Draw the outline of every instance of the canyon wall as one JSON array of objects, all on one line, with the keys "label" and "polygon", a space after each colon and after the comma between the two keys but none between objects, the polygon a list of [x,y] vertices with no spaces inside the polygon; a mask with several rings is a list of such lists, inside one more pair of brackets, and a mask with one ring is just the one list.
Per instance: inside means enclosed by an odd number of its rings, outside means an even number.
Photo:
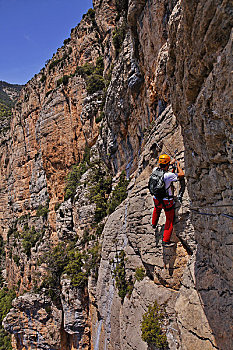
[{"label": "canyon wall", "polygon": [[[23,88],[10,122],[10,128],[1,129],[0,233],[4,240],[5,255],[2,259],[3,284],[17,293],[11,309],[3,321],[4,328],[11,335],[13,349],[85,349],[140,350],[157,348],[142,340],[141,322],[144,314],[155,301],[165,310],[162,330],[167,340],[166,347],[173,350],[212,349],[230,350],[232,346],[232,217],[232,71],[232,19],[233,7],[230,1],[196,1],[94,0],[93,5],[77,27],[72,29],[70,37],[40,72]],[[151,227],[152,199],[147,187],[148,179],[160,153],[167,153],[179,160],[185,172],[186,188],[182,203],[176,199],[175,209],[176,215],[172,237],[176,245],[167,249],[161,245],[165,219],[163,212],[156,230]],[[174,189],[176,198],[180,187],[179,182]]]}]

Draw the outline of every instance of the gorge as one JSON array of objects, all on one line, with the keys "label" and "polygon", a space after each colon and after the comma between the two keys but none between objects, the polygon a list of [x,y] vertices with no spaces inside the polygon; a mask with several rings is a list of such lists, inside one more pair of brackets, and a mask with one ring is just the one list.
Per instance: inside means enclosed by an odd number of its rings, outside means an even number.
[{"label": "gorge", "polygon": [[[4,317],[0,331],[2,349],[26,350],[74,350],[78,349],[115,350],[177,349],[182,350],[229,350],[233,348],[232,316],[232,267],[233,197],[232,70],[232,38],[233,4],[229,0],[93,0],[93,6],[41,71],[24,86],[16,103],[11,118],[0,118],[0,221],[2,278],[1,289],[3,303],[10,298],[13,304]],[[149,177],[160,153],[166,153],[180,161],[185,172],[186,188],[182,202],[176,201],[176,216],[172,238],[176,245],[170,248],[163,248],[162,239],[165,217],[162,213],[156,232],[151,225],[153,202],[147,186]],[[157,302],[164,314],[160,333],[167,336],[162,346],[142,339],[142,320],[148,309]],[[179,183],[175,189],[175,198],[179,190]]]}]

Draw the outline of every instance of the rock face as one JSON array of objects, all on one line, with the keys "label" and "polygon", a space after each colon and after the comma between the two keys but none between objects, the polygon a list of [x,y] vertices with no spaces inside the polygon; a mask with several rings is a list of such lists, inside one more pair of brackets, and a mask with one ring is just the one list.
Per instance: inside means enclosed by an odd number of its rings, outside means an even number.
[{"label": "rock face", "polygon": [[[47,64],[45,68],[25,86],[15,107],[9,130],[1,130],[0,154],[1,160],[0,232],[6,243],[3,275],[9,288],[16,288],[18,295],[3,323],[5,330],[12,334],[12,349],[44,349],[145,350],[154,346],[142,340],[141,324],[143,315],[155,301],[166,309],[162,329],[167,339],[167,347],[172,350],[213,349],[225,350],[233,348],[231,327],[232,253],[232,119],[230,113],[232,105],[232,4],[228,1],[148,1],[140,0],[120,1],[94,0],[93,5],[78,26],[71,31],[71,36]],[[148,179],[160,153],[166,153],[179,160],[185,172],[187,185],[181,204],[176,198],[181,184],[174,185],[176,215],[172,237],[177,245],[166,249],[161,244],[166,215],[162,212],[156,231],[151,226],[153,202],[147,187]],[[123,197],[122,170],[130,180]]]},{"label": "rock face", "polygon": [[173,22],[177,29],[175,33],[171,26],[169,65],[174,73],[170,82],[171,86],[176,86],[176,93],[172,87],[172,105],[183,131],[185,150],[185,161],[187,169],[189,195],[192,200],[192,207],[209,214],[206,218],[193,212],[197,242],[197,260],[195,266],[195,284],[204,305],[204,312],[215,337],[217,345],[221,348],[229,348],[233,345],[227,335],[231,321],[229,317],[228,307],[231,297],[228,292],[222,292],[232,288],[230,276],[232,269],[232,251],[231,247],[232,225],[232,135],[232,122],[229,111],[232,107],[232,81],[230,77],[232,73],[232,37],[231,33],[232,25],[232,7],[229,2],[187,2],[182,3],[179,21]]},{"label": "rock face", "polygon": [[15,335],[14,344],[17,348],[22,348],[22,344],[26,348],[31,348],[32,344],[37,344],[37,349],[43,349],[58,348],[61,341],[60,334],[57,330],[61,328],[62,320],[62,312],[55,307],[48,298],[42,295],[32,294],[28,293],[14,300],[13,305],[14,309],[11,309],[6,318],[4,319],[3,324],[6,330]]}]

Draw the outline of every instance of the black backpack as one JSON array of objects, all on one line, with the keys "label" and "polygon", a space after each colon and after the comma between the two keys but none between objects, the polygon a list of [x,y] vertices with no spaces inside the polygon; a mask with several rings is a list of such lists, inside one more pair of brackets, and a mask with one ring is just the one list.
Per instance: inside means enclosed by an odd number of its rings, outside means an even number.
[{"label": "black backpack", "polygon": [[155,196],[158,201],[162,202],[163,198],[168,196],[167,192],[165,188],[164,175],[164,170],[163,170],[159,168],[155,168],[152,173],[149,179],[148,186],[151,195]]}]

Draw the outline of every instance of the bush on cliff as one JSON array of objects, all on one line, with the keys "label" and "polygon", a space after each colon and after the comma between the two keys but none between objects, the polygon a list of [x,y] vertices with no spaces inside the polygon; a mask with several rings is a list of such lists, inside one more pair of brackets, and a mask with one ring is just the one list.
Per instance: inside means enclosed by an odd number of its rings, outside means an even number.
[{"label": "bush on cliff", "polygon": [[10,117],[12,113],[11,110],[12,109],[8,106],[0,102],[0,119],[4,117]]},{"label": "bush on cliff", "polygon": [[44,205],[46,206],[39,205],[36,212],[36,216],[38,217],[42,217],[43,219],[47,219],[47,218],[49,211],[48,204]]},{"label": "bush on cliff", "polygon": [[0,287],[2,287],[4,282],[4,279],[2,275],[2,267],[1,269],[2,264],[2,260],[4,257],[5,256],[4,241],[2,236],[0,236]]},{"label": "bush on cliff", "polygon": [[35,246],[37,242],[42,236],[42,232],[40,231],[36,231],[35,227],[33,225],[30,229],[26,224],[25,227],[22,233],[21,234],[22,242],[22,246],[25,253],[29,258],[31,254],[31,249]]},{"label": "bush on cliff", "polygon": [[119,254],[118,253],[116,254],[115,263],[113,260],[112,262],[115,266],[113,271],[113,275],[115,279],[116,286],[118,290],[118,294],[123,302],[126,295],[131,296],[133,288],[134,283],[133,285],[132,277],[128,278],[129,279],[126,278],[125,259],[125,254],[124,250],[121,250]]},{"label": "bush on cliff", "polygon": [[94,65],[90,63],[86,63],[82,66],[77,66],[76,70],[76,74],[77,74],[81,75],[84,79],[86,83],[86,87],[88,94],[92,94],[105,88],[105,81],[103,77],[104,65],[103,57],[99,56],[96,61],[95,67]]},{"label": "bush on cliff", "polygon": [[101,161],[92,165],[92,172],[90,180],[89,180],[91,184],[90,189],[90,198],[91,202],[95,203],[96,206],[95,211],[95,222],[98,223],[107,215],[107,210],[108,206],[107,202],[107,198],[111,191],[112,183],[112,179],[111,175],[108,174],[108,170]]},{"label": "bush on cliff", "polygon": [[157,349],[161,349],[164,350],[168,349],[168,345],[166,335],[164,329],[163,331],[165,317],[165,313],[163,309],[158,305],[156,301],[155,301],[153,305],[148,306],[148,311],[143,315],[143,319],[141,325],[142,334],[142,338],[148,345],[152,345],[156,346]]},{"label": "bush on cliff", "polygon": [[117,56],[120,52],[123,42],[125,38],[126,32],[126,26],[124,23],[119,27],[114,29],[112,38],[114,47],[115,47],[116,54]]},{"label": "bush on cliff", "polygon": [[83,270],[84,263],[86,258],[85,254],[73,249],[71,249],[68,253],[68,262],[64,269],[64,273],[67,273],[71,280],[72,285],[75,287],[83,288],[86,286],[87,282],[87,275],[86,271]]},{"label": "bush on cliff", "polygon": [[92,75],[86,79],[86,86],[87,92],[88,94],[92,94],[98,91],[103,90],[105,86],[105,82],[103,77],[101,75],[97,74],[94,74]]},{"label": "bush on cliff", "polygon": [[50,63],[49,68],[49,72],[62,61],[62,59],[57,59],[55,60],[54,60]]},{"label": "bush on cliff", "polygon": [[135,271],[135,280],[140,281],[142,281],[146,275],[145,271],[143,267],[137,267]]},{"label": "bush on cliff", "polygon": [[61,84],[66,85],[68,84],[69,80],[70,77],[66,75],[63,76],[63,77],[57,80],[57,87],[61,85]]},{"label": "bush on cliff", "polygon": [[101,246],[97,243],[91,248],[86,251],[80,252],[75,246],[75,242],[73,241],[68,244],[64,242],[60,243],[45,253],[41,259],[40,263],[46,264],[47,276],[43,280],[40,289],[44,288],[47,293],[55,302],[59,302],[60,298],[60,292],[61,286],[60,284],[62,275],[67,274],[70,279],[72,286],[84,289],[87,284],[88,275],[89,276],[91,272],[96,279],[98,275],[98,268],[100,261],[100,250]]},{"label": "bush on cliff", "polygon": [[4,318],[7,314],[12,306],[12,301],[16,296],[16,294],[14,290],[10,290],[6,288],[2,288],[0,291],[0,350],[12,350],[11,341],[11,336],[3,330],[2,322]]},{"label": "bush on cliff", "polygon": [[127,187],[129,183],[129,181],[126,177],[126,175],[125,171],[123,171],[120,176],[119,182],[113,191],[113,192],[108,204],[108,209],[107,211],[108,215],[112,213],[120,204],[123,200],[127,198]]},{"label": "bush on cliff", "polygon": [[90,148],[86,146],[84,153],[82,162],[78,165],[74,165],[71,170],[68,174],[66,178],[66,184],[65,191],[64,200],[68,200],[70,198],[73,200],[75,196],[76,190],[79,184],[80,184],[80,180],[83,174],[87,171],[89,163],[90,163]]}]

